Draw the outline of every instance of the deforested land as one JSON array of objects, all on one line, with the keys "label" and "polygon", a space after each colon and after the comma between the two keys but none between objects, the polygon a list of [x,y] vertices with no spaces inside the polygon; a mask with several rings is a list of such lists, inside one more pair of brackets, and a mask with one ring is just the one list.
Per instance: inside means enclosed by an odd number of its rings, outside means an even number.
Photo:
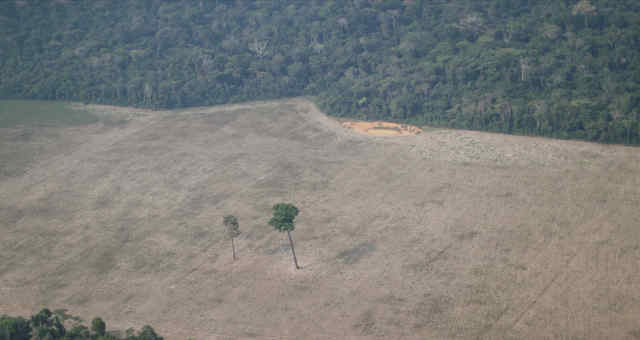
[{"label": "deforested land", "polygon": [[[640,150],[632,147],[424,127],[420,133],[400,136],[362,134],[325,115],[306,99],[290,99],[166,111],[53,102],[54,110],[75,112],[72,120],[36,124],[11,116],[11,112],[36,112],[40,102],[11,102],[0,118],[0,264],[0,314],[29,316],[44,307],[64,309],[87,320],[101,315],[112,331],[149,324],[167,339],[279,338],[284,339],[396,338],[409,339],[639,339],[640,330]],[[274,203],[291,202],[300,209],[294,233],[300,270],[294,269],[286,236],[267,225]],[[237,216],[242,234],[235,238],[236,262],[222,220],[227,213]]]}]

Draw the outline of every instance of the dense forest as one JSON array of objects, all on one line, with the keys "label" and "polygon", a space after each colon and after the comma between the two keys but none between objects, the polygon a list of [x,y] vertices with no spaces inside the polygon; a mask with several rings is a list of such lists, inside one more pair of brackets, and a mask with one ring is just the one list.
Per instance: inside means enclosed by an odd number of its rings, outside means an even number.
[{"label": "dense forest", "polygon": [[634,0],[264,0],[122,0],[18,0],[0,2],[0,98],[31,98],[164,108],[195,106],[309,95],[329,114],[370,120],[381,119],[418,124],[621,143],[640,144],[640,1]]},{"label": "dense forest", "polygon": [[[21,317],[13,317],[5,315],[0,315],[0,340],[164,340],[149,326],[144,326],[139,332],[135,332],[132,328],[126,331],[124,337],[117,336],[106,331],[106,323],[99,317],[93,319],[90,328],[82,324],[80,318],[67,314],[65,310],[57,310],[53,312],[46,308],[33,315],[28,319]],[[68,329],[65,324],[70,324],[72,328]]]}]

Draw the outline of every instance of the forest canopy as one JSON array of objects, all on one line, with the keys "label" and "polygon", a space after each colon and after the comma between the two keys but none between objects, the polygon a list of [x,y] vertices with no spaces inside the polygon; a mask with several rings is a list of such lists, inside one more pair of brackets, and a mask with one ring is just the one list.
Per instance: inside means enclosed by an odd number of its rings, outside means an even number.
[{"label": "forest canopy", "polygon": [[428,125],[632,144],[640,144],[640,3],[636,0],[338,0],[238,0],[234,1],[158,0],[115,1],[20,0],[0,2],[0,98],[63,100],[157,108],[175,108],[310,95],[328,114],[372,120],[379,119]]}]

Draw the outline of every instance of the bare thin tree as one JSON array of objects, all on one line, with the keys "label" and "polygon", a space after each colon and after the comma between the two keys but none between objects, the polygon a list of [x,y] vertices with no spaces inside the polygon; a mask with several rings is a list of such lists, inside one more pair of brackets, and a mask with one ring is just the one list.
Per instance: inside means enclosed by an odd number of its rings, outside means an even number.
[{"label": "bare thin tree", "polygon": [[235,237],[239,236],[241,233],[239,229],[239,224],[237,218],[233,215],[226,215],[223,219],[223,223],[227,229],[228,234],[231,239],[232,247],[233,260],[235,261],[237,258],[236,254],[234,241]]}]

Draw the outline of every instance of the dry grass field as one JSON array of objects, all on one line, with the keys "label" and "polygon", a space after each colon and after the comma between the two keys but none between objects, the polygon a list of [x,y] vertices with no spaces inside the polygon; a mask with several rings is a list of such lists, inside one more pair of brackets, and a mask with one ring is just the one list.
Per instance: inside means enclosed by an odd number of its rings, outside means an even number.
[{"label": "dry grass field", "polygon": [[[6,169],[0,177],[0,314],[28,315],[44,307],[65,308],[87,320],[101,315],[111,330],[123,330],[149,324],[169,339],[456,339],[640,339],[640,148],[431,128],[418,135],[397,137],[360,135],[321,113],[305,99],[288,100],[162,112],[94,106],[85,107],[98,116],[117,115],[119,124],[92,123],[84,126],[37,128],[24,135],[25,126],[0,129],[0,161]],[[292,202],[301,210],[293,236],[301,270],[294,269],[285,234],[277,233],[267,224],[274,202]],[[221,222],[224,214],[236,214],[243,234],[236,241],[239,258],[235,263]]]}]

